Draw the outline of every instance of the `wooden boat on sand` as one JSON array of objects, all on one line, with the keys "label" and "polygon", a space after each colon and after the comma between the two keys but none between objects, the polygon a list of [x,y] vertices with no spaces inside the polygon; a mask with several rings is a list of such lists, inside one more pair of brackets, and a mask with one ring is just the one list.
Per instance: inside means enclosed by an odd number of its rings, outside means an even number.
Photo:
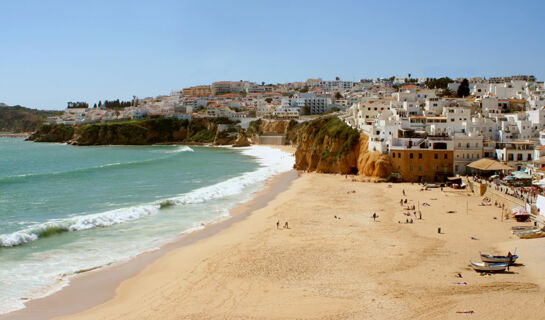
[{"label": "wooden boat on sand", "polygon": [[497,256],[480,253],[481,259],[483,262],[490,263],[507,263],[511,265],[515,263],[519,256],[515,254],[516,255]]},{"label": "wooden boat on sand", "polygon": [[471,266],[475,271],[480,272],[503,272],[508,267],[508,263],[498,263],[478,262],[474,262],[470,261]]}]

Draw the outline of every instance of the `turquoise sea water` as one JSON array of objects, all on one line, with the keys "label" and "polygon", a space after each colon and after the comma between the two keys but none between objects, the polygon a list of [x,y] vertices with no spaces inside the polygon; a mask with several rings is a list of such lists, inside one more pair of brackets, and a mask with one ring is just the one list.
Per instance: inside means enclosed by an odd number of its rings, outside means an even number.
[{"label": "turquoise sea water", "polygon": [[124,261],[140,253],[154,249],[182,234],[202,228],[204,224],[226,218],[229,209],[237,203],[250,199],[268,177],[291,169],[294,158],[277,150],[265,147],[255,147],[240,149],[178,146],[116,146],[78,147],[62,144],[34,143],[12,138],[0,138],[0,314],[23,307],[25,299],[44,296],[66,285],[70,276],[82,270]]}]

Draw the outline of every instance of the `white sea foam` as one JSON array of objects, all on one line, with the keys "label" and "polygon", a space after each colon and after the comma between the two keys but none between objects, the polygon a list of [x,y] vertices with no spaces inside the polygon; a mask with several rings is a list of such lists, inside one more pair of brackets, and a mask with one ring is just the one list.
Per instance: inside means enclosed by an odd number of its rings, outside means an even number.
[{"label": "white sea foam", "polygon": [[60,232],[65,231],[78,231],[85,230],[97,227],[106,227],[138,219],[142,217],[157,213],[160,205],[154,204],[149,205],[144,205],[118,209],[95,214],[80,216],[64,219],[51,220],[47,222],[34,225],[10,234],[4,234],[0,235],[0,247],[11,247],[37,240],[45,232],[55,229]]},{"label": "white sea foam", "polygon": [[[268,147],[256,146],[242,149],[242,153],[256,158],[261,167],[256,170],[210,186],[203,187],[167,200],[170,205],[177,205],[195,204],[239,194],[247,187],[264,181],[274,175],[291,170],[293,165],[293,156],[279,150]],[[119,209],[93,214],[49,221],[37,224],[9,234],[0,234],[0,247],[11,247],[37,240],[45,232],[56,230],[57,232],[86,230],[97,227],[106,227],[135,220],[147,216],[158,213],[165,201],[161,200],[155,203]],[[178,149],[193,152],[191,148],[184,146]]]},{"label": "white sea foam", "polygon": [[205,202],[210,200],[217,199],[238,194],[242,192],[244,188],[254,184],[263,182],[274,175],[293,169],[294,157],[280,150],[261,146],[254,146],[243,149],[242,154],[255,157],[261,167],[254,171],[246,173],[240,176],[229,179],[219,183],[194,190],[188,193],[184,194],[168,199],[171,202],[177,205],[192,204]]},{"label": "white sea foam", "polygon": [[168,150],[152,151],[155,153],[163,153],[167,154],[185,152],[194,152],[194,151],[191,147],[187,146],[181,146],[173,150]]},{"label": "white sea foam", "polygon": [[[64,287],[77,270],[85,270],[92,267],[122,262],[144,252],[158,248],[177,234],[188,234],[204,228],[208,224],[220,221],[229,217],[228,209],[236,203],[248,199],[251,191],[257,191],[257,187],[273,175],[291,170],[294,162],[293,156],[273,148],[258,146],[240,149],[243,155],[254,157],[260,165],[258,169],[210,186],[197,189],[167,200],[175,205],[197,204],[210,202],[204,206],[189,206],[185,212],[193,212],[192,216],[177,216],[176,209],[164,214],[158,214],[165,200],[147,204],[82,216],[77,216],[35,224],[13,233],[0,235],[0,246],[14,246],[36,240],[46,230],[76,231],[92,229],[98,227],[106,227],[139,219],[151,215],[157,215],[156,219],[167,219],[161,224],[160,220],[145,224],[131,224],[126,227],[127,232],[121,237],[114,238],[117,245],[111,245],[112,238],[98,238],[92,237],[68,244],[56,252],[38,251],[25,258],[25,261],[12,261],[0,271],[0,286],[3,292],[0,304],[0,314],[23,308],[26,301],[20,298],[34,299],[48,295]],[[173,222],[181,220],[188,222],[178,225]]]}]

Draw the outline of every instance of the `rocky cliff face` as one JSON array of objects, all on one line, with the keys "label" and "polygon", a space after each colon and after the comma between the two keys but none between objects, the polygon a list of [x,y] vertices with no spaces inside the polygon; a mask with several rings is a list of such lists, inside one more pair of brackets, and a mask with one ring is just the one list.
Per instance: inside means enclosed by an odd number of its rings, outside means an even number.
[{"label": "rocky cliff face", "polygon": [[362,133],[360,136],[360,150],[357,165],[358,169],[358,173],[365,176],[385,178],[389,176],[392,172],[392,165],[389,156],[376,151],[372,152],[368,152],[368,137]]},{"label": "rocky cliff face", "polygon": [[41,125],[32,135],[27,138],[27,140],[39,142],[66,142],[70,140],[74,134],[74,127],[66,125]]},{"label": "rocky cliff face", "polygon": [[[231,144],[236,140],[236,134],[228,134],[234,129],[234,123],[224,119],[195,119],[191,121],[168,118],[166,119],[150,119],[138,121],[131,121],[100,123],[96,123],[79,126],[51,125],[42,125],[28,140],[40,142],[67,142],[78,145],[142,145],[173,142],[186,143],[206,143]],[[217,127],[221,124],[225,124],[229,128],[220,132]]]},{"label": "rocky cliff face", "polygon": [[386,178],[391,172],[391,165],[388,156],[375,152],[368,152],[367,146],[368,142],[367,136],[361,135],[355,130],[348,126],[336,117],[330,117],[317,119],[306,124],[298,131],[298,146],[296,152],[296,160],[295,169],[313,171],[325,173],[358,174],[368,176]]}]

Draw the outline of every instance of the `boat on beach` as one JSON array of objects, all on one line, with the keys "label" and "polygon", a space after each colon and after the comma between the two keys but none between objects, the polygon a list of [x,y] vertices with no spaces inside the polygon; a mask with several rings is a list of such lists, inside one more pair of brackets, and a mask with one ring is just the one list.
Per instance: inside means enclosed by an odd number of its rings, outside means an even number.
[{"label": "boat on beach", "polygon": [[545,237],[545,232],[541,231],[538,231],[534,232],[523,234],[518,235],[520,239],[527,239],[540,238]]},{"label": "boat on beach", "polygon": [[473,269],[478,272],[503,272],[508,267],[508,263],[498,263],[478,262],[474,262],[470,261],[470,264]]},{"label": "boat on beach", "polygon": [[511,265],[515,263],[519,256],[515,254],[516,255],[512,255],[498,256],[480,253],[481,259],[483,262],[488,263],[507,263]]},{"label": "boat on beach", "polygon": [[520,226],[516,227],[512,227],[512,233],[517,236],[521,239],[527,239],[540,238],[545,237],[545,231],[534,226]]}]

